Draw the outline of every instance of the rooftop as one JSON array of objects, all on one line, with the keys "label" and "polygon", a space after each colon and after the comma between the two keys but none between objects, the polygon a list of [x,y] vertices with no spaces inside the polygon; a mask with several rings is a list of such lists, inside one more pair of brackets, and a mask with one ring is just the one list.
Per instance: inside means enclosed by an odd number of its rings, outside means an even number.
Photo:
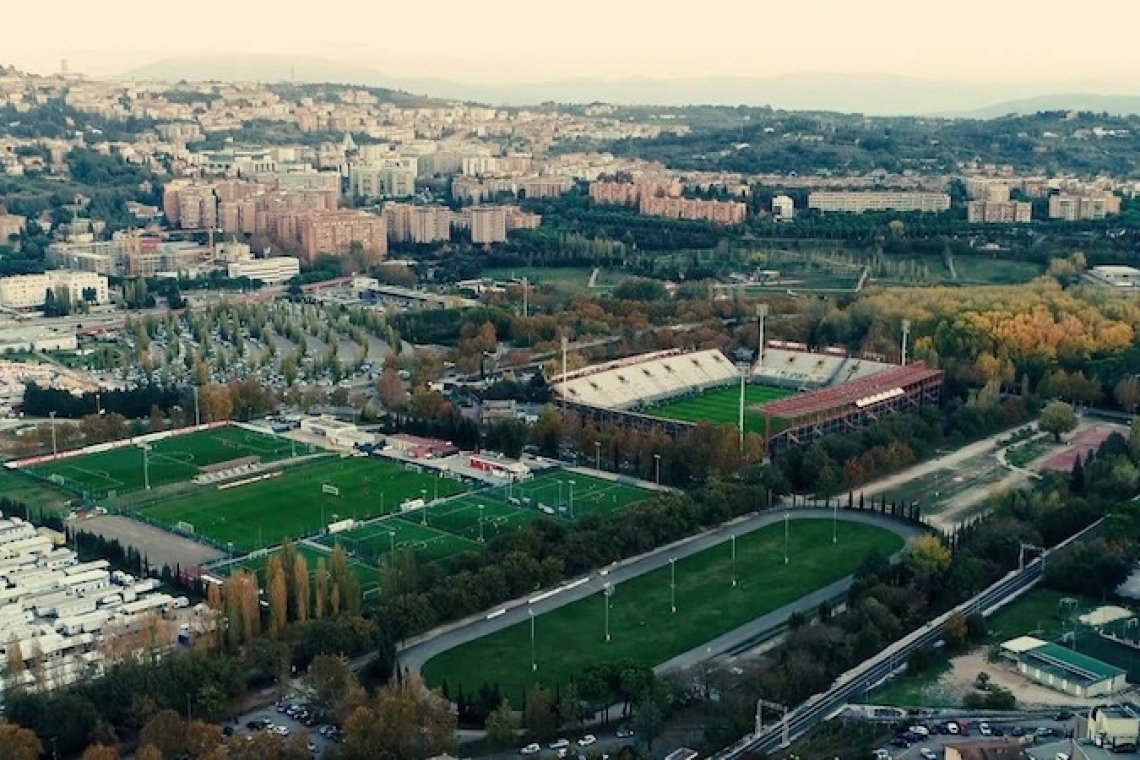
[{"label": "rooftop", "polygon": [[1039,647],[1023,652],[1023,658],[1041,669],[1069,679],[1089,683],[1095,683],[1124,675],[1126,671],[1075,651],[1053,643],[1046,643]]},{"label": "rooftop", "polygon": [[868,406],[899,395],[905,388],[927,380],[935,379],[943,375],[940,370],[928,368],[921,362],[897,367],[830,388],[786,398],[766,404],[762,409],[766,417],[785,419],[796,419],[850,406]]}]

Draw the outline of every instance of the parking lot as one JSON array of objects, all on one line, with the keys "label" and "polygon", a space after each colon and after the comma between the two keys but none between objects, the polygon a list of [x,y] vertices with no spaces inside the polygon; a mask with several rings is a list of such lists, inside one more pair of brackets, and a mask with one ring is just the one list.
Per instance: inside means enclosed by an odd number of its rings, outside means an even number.
[{"label": "parking lot", "polygon": [[242,722],[234,727],[236,736],[262,731],[274,731],[280,735],[290,737],[299,734],[307,738],[314,758],[322,758],[334,740],[320,732],[321,725],[313,721],[314,725],[308,726],[301,720],[279,710],[283,707],[294,703],[287,700],[284,705],[268,707],[242,716]]},{"label": "parking lot", "polygon": [[[878,756],[884,760],[942,760],[947,744],[991,738],[1016,738],[1025,743],[1027,752],[1037,760],[1054,760],[1059,752],[1077,758],[1083,757],[1080,753],[1073,754],[1069,745],[1078,746],[1082,749],[1096,749],[1091,747],[1083,747],[1067,736],[1075,729],[1075,720],[1070,716],[1062,720],[1044,718],[1022,722],[997,721],[991,722],[970,721],[924,722],[916,725],[929,731],[929,736],[921,736],[921,732],[906,732],[899,734],[894,741],[880,750]],[[952,733],[948,723],[955,723],[958,727],[958,734]],[[907,742],[907,738],[916,740]]]}]

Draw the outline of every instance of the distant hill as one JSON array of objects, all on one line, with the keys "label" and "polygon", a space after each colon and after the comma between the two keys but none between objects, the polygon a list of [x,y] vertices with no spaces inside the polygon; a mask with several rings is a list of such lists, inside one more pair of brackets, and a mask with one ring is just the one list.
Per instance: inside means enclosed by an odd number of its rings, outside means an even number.
[{"label": "distant hill", "polygon": [[698,105],[735,105],[768,106],[789,110],[818,110],[863,113],[870,115],[937,115],[982,118],[1041,110],[1083,109],[1119,113],[1140,113],[1140,97],[1085,94],[1052,95],[1050,86],[956,83],[893,75],[867,74],[801,73],[767,77],[703,77],[672,79],[640,78],[613,79],[581,78],[517,84],[475,84],[436,78],[397,78],[377,69],[314,58],[265,55],[168,59],[123,73],[117,79],[180,81],[238,81],[332,83],[378,87],[435,98],[509,105],[532,105],[545,102],[675,106]]}]

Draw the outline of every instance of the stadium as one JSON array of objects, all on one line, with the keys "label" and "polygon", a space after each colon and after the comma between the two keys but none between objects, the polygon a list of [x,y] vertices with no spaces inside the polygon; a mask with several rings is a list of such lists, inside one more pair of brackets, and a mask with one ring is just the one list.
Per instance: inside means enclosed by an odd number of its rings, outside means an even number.
[{"label": "stadium", "polygon": [[943,373],[920,362],[899,365],[872,358],[851,356],[843,347],[825,347],[814,352],[806,344],[769,340],[755,362],[736,364],[718,349],[685,352],[678,349],[640,355],[598,364],[557,376],[550,385],[560,405],[598,423],[621,425],[642,429],[663,429],[671,435],[679,435],[701,422],[743,425],[746,432],[762,435],[769,453],[790,445],[805,445],[824,435],[860,429],[892,414],[938,403]]}]

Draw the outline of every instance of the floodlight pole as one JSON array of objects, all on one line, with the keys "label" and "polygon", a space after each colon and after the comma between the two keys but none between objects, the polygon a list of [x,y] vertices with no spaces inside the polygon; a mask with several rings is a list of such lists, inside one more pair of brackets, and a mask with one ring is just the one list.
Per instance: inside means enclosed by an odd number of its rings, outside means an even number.
[{"label": "floodlight pole", "polygon": [[148,453],[150,449],[150,445],[144,442],[139,446],[142,450],[143,454],[144,486],[144,490],[150,490],[149,471],[149,458]]},{"label": "floodlight pole", "polygon": [[484,543],[484,529],[483,525],[484,521],[484,505],[480,504],[478,507],[479,514],[478,523],[478,539],[480,543]]},{"label": "floodlight pole", "polygon": [[740,386],[739,409],[738,426],[739,448],[742,453],[744,449],[744,443],[745,431],[744,422],[745,404],[746,382],[748,365],[742,364],[740,367]]},{"label": "floodlight pole", "polygon": [[785,565],[789,564],[789,535],[790,513],[785,513],[784,523],[785,531],[785,544],[784,561]]},{"label": "floodlight pole", "polygon": [[199,394],[199,389],[197,385],[193,385],[192,389],[194,397],[195,411],[195,427],[201,427],[200,415]]},{"label": "floodlight pole", "polygon": [[676,586],[675,581],[675,567],[676,561],[673,557],[669,559],[671,574],[671,580],[670,584],[671,596],[671,612],[676,614],[675,591]]},{"label": "floodlight pole", "polygon": [[[427,522],[426,518],[427,516],[426,507],[426,503],[421,505],[421,518],[422,516],[421,524],[426,526]],[[426,489],[421,489],[421,502],[426,502]]]},{"label": "floodlight pole", "polygon": [[52,410],[49,414],[51,421],[52,447],[53,459],[58,455],[55,420],[57,412]]},{"label": "floodlight pole", "polygon": [[608,582],[603,585],[603,595],[605,606],[605,641],[610,643],[611,639],[609,622],[610,600],[614,591],[613,585]]},{"label": "floodlight pole", "polygon": [[536,672],[537,670],[536,650],[535,639],[535,615],[534,610],[528,608],[528,612],[530,617],[531,658],[532,672]]},{"label": "floodlight pole", "polygon": [[600,471],[600,448],[601,444],[599,440],[594,442],[596,454],[596,464],[595,469]]},{"label": "floodlight pole", "polygon": [[730,534],[731,546],[732,584],[733,588],[737,586],[736,559],[736,536],[735,533]]},{"label": "floodlight pole", "polygon": [[838,502],[838,497],[833,506],[833,545],[837,543],[837,524]]},{"label": "floodlight pole", "polygon": [[573,499],[574,495],[574,488],[575,480],[568,480],[569,488],[569,515],[572,520],[574,516],[574,503]]},{"label": "floodlight pole", "polygon": [[393,530],[389,530],[388,532],[390,540],[390,555],[394,556],[395,544],[395,540],[396,532]]},{"label": "floodlight pole", "polygon": [[661,456],[659,453],[654,453],[655,466],[655,484],[659,486],[660,484],[660,466]]}]

